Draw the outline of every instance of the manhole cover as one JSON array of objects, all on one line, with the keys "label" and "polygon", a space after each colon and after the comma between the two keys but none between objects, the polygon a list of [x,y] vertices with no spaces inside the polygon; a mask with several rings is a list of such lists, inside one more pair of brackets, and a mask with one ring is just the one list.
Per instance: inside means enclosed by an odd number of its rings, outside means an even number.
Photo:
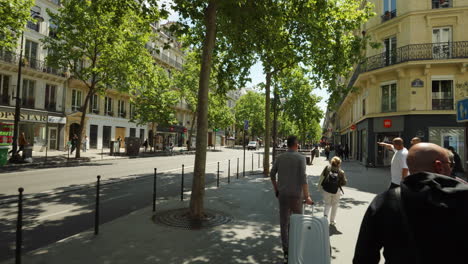
[{"label": "manhole cover", "polygon": [[221,225],[226,224],[232,221],[232,217],[222,212],[209,209],[205,209],[205,218],[201,221],[195,221],[189,218],[189,208],[183,208],[181,209],[176,209],[160,212],[153,216],[155,223],[161,224],[173,227],[188,229],[197,229],[208,228]]}]

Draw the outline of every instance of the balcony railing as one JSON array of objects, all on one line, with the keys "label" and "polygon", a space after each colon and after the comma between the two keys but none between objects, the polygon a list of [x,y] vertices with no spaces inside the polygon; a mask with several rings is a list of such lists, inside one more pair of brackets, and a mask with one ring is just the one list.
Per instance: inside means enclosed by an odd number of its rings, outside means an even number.
[{"label": "balcony railing", "polygon": [[178,62],[172,58],[162,53],[158,53],[155,51],[153,51],[153,56],[154,56],[160,60],[168,64],[169,65],[178,69],[182,69],[182,63]]},{"label": "balcony railing", "polygon": [[452,7],[452,1],[450,0],[432,0],[432,8],[435,9],[444,8],[448,8]]},{"label": "balcony railing", "polygon": [[409,61],[428,60],[436,60],[453,59],[468,58],[468,41],[461,41],[459,42],[447,42],[409,45],[398,48],[393,52],[386,52],[366,58],[359,68],[360,73],[374,70],[393,65]]},{"label": "balcony railing", "polygon": [[452,99],[432,99],[432,109],[435,110],[453,110],[454,108],[454,100]]},{"label": "balcony railing", "polygon": [[[23,67],[46,73],[53,74],[59,76],[66,77],[65,71],[62,69],[57,69],[49,66],[43,61],[35,59],[30,59],[23,57]],[[0,51],[0,61],[1,61],[13,64],[18,65],[19,59],[19,55],[15,53],[11,52],[4,51]]]},{"label": "balcony railing", "polygon": [[387,11],[381,16],[382,22],[382,23],[392,19],[396,17],[397,15],[397,10],[393,10],[391,11]]}]

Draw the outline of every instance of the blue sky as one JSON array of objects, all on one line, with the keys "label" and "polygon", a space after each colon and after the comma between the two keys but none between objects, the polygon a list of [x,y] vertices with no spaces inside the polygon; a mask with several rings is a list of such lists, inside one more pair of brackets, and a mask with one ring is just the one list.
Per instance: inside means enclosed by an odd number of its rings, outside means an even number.
[{"label": "blue sky", "polygon": [[[247,84],[247,87],[251,87],[263,82],[265,82],[265,76],[263,73],[262,63],[258,62],[251,68],[250,74],[251,82]],[[325,113],[326,111],[327,103],[326,101],[328,100],[329,96],[326,90],[324,89],[316,89],[313,93],[323,98],[319,104],[319,106],[324,112]],[[175,12],[171,12],[169,18],[168,16],[168,21],[176,21],[179,19],[179,15]],[[168,3],[169,5],[173,3],[171,0],[163,0],[162,2]],[[321,125],[323,122],[323,117],[320,123]]]}]

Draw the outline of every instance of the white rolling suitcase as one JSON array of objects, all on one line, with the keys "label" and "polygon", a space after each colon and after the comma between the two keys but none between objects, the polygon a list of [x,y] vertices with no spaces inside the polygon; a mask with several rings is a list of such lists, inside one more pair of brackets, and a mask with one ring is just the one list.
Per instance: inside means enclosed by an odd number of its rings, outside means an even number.
[{"label": "white rolling suitcase", "polygon": [[329,229],[328,220],[324,217],[315,217],[313,215],[304,215],[294,214],[290,216],[289,237],[289,247],[288,264],[331,264]]}]

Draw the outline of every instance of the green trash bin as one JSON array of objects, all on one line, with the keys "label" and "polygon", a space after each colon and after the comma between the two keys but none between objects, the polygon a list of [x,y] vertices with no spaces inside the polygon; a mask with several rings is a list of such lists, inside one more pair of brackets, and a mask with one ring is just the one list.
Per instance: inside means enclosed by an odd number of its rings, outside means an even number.
[{"label": "green trash bin", "polygon": [[8,160],[8,153],[9,147],[7,146],[0,146],[0,166],[3,166],[7,164]]}]

